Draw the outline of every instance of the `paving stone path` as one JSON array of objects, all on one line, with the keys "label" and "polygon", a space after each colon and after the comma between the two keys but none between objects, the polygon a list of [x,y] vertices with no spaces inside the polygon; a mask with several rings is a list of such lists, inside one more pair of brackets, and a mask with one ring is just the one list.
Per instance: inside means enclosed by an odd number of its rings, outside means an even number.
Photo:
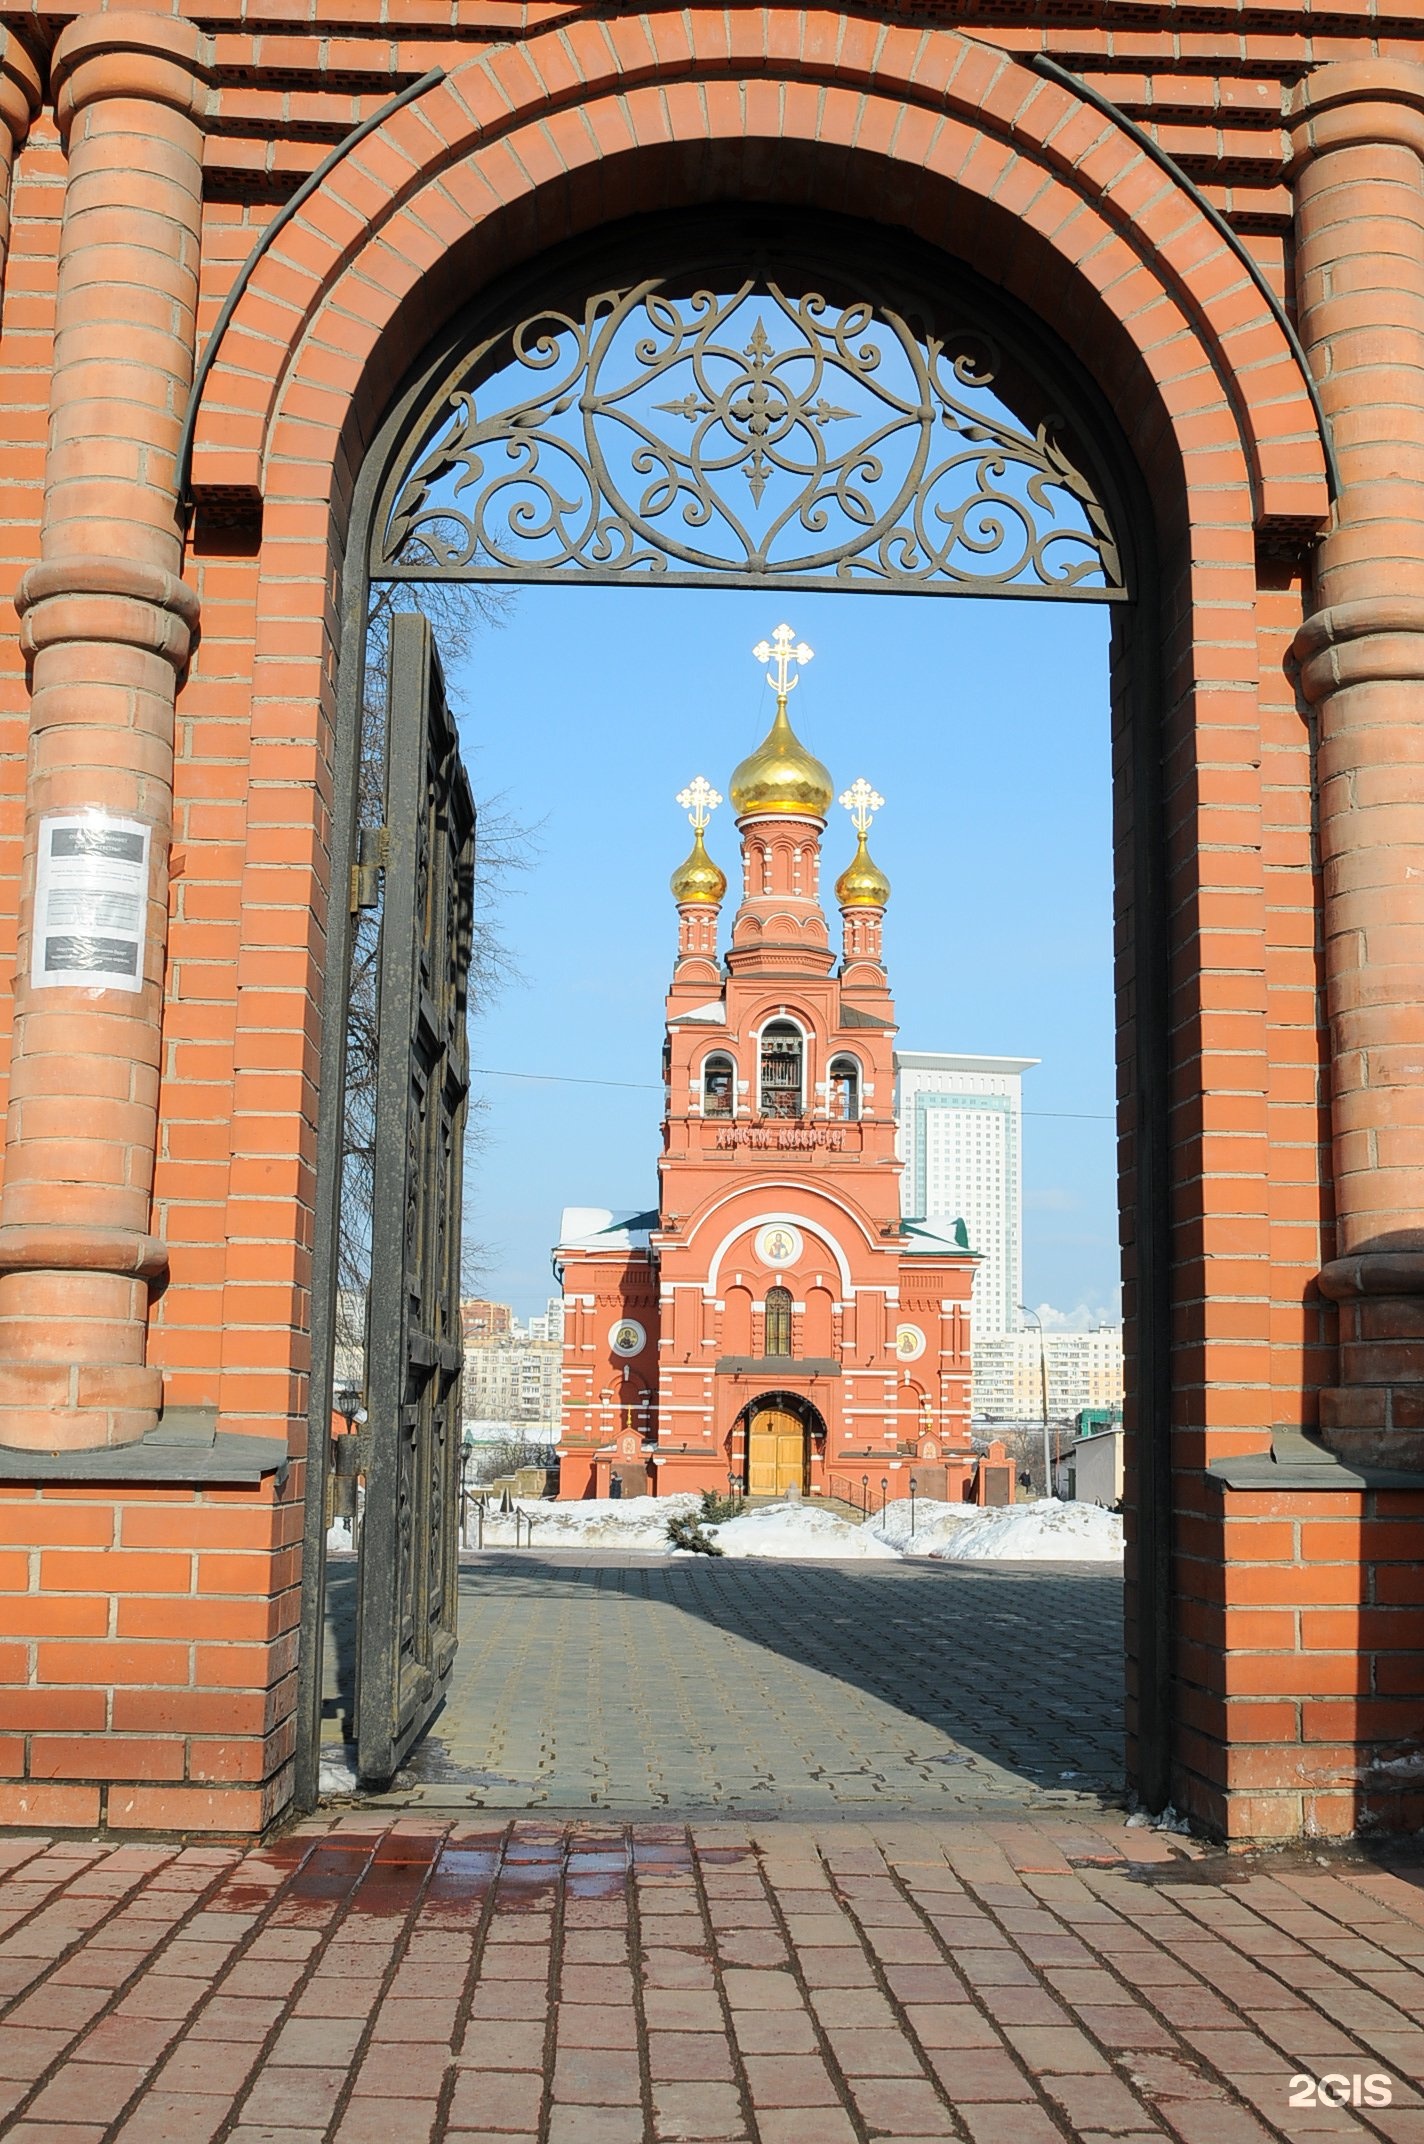
[{"label": "paving stone path", "polygon": [[[369,1811],[310,1823],[260,1849],[11,1837],[0,1840],[0,2130],[15,2144],[699,2144],[1065,2144],[1267,2144],[1270,2139],[1424,2139],[1424,1894],[1418,1876],[1343,1858],[1236,1861],[1129,1828],[1116,1816],[694,1825],[388,1817]],[[1389,2103],[1291,2108],[1292,2082],[1327,2092]]]},{"label": "paving stone path", "polygon": [[[875,1808],[927,1812],[1017,1807],[1098,1809],[1122,1785],[1121,1581],[1116,1569],[1072,1564],[778,1563],[636,1557],[612,1550],[489,1552],[461,1569],[461,1648],[451,1695],[394,1798],[407,1806],[622,1812],[766,1811],[811,1816]],[[330,1733],[339,1735],[353,1628],[354,1567],[333,1565],[328,1656]]]}]

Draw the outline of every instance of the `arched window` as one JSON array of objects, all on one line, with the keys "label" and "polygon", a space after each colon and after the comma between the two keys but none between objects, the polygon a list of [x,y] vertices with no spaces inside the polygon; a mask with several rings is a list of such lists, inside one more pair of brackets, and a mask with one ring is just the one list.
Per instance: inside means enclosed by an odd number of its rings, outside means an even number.
[{"label": "arched window", "polygon": [[858,1121],[861,1109],[860,1067],[853,1058],[842,1056],[834,1059],[829,1069],[828,1113],[833,1120],[849,1122]]},{"label": "arched window", "polygon": [[772,1021],[762,1032],[760,1051],[760,1114],[772,1118],[799,1118],[803,1113],[803,1067],[804,1045],[800,1031],[788,1020]]},{"label": "arched window", "polygon": [[773,1286],[766,1295],[764,1318],[764,1356],[790,1358],[792,1351],[792,1295],[783,1286]]},{"label": "arched window", "polygon": [[714,1055],[705,1059],[703,1067],[702,1112],[704,1117],[728,1118],[734,1114],[735,1090],[735,1068],[731,1059],[723,1055]]}]

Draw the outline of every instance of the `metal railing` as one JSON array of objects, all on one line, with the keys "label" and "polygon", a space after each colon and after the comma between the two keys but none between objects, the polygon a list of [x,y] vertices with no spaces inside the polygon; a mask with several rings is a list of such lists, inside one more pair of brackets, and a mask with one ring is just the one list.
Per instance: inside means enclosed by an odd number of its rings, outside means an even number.
[{"label": "metal railing", "polygon": [[[515,1527],[515,1548],[532,1547],[536,1517],[515,1504],[510,1515],[495,1511],[495,1516],[513,1516]],[[467,1501],[474,1507],[475,1521],[475,1551],[482,1552],[485,1546],[485,1524],[488,1498],[472,1494]],[[468,1518],[460,1528],[461,1547],[468,1550]]]},{"label": "metal railing", "polygon": [[863,1521],[873,1514],[883,1517],[888,1499],[889,1477],[864,1473],[857,1477],[834,1473],[827,1476],[826,1489],[828,1497],[860,1510]]}]

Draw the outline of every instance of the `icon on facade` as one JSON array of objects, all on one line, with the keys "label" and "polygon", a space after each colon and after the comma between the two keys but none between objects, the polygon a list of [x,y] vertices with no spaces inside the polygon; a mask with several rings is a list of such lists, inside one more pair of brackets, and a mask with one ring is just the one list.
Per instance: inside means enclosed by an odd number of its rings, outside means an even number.
[{"label": "icon on facade", "polygon": [[916,1360],[925,1352],[926,1340],[923,1332],[917,1325],[906,1323],[898,1325],[895,1346],[898,1359],[907,1362]]},{"label": "icon on facade", "polygon": [[773,1267],[786,1267],[795,1263],[801,1255],[802,1239],[798,1230],[787,1224],[770,1224],[761,1230],[756,1239],[757,1256],[765,1265]]},{"label": "icon on facade", "polygon": [[613,1352],[620,1357],[633,1357],[641,1352],[646,1342],[645,1328],[637,1320],[625,1319],[618,1322],[610,1329],[609,1343]]}]

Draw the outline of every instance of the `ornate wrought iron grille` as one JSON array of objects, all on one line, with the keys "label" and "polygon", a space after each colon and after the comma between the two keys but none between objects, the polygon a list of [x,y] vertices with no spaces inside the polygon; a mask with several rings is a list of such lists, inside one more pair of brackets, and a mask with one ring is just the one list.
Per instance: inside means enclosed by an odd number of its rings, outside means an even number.
[{"label": "ornate wrought iron grille", "polygon": [[445,376],[384,492],[376,517],[371,569],[376,578],[644,580],[1121,600],[1127,592],[1109,516],[1051,416],[1026,427],[994,392],[1004,368],[997,342],[977,327],[932,334],[886,304],[840,302],[757,275],[730,289],[675,290],[661,277],[598,292],[579,311],[544,308],[472,350]]}]

